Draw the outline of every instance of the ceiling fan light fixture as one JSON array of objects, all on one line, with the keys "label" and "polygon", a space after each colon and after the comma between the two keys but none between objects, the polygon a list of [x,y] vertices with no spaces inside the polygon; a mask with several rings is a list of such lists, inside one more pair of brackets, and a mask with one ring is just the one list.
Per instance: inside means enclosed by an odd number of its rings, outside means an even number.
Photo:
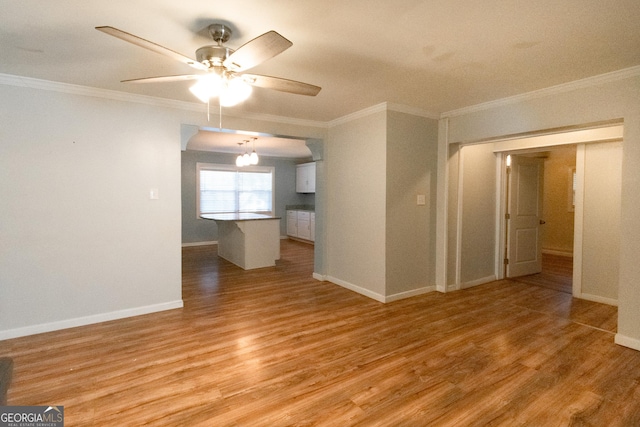
[{"label": "ceiling fan light fixture", "polygon": [[219,96],[221,106],[228,107],[236,105],[248,99],[252,92],[252,87],[240,78],[235,77],[231,77],[224,84]]},{"label": "ceiling fan light fixture", "polygon": [[199,78],[196,83],[189,88],[190,92],[200,100],[205,103],[209,102],[210,98],[219,96],[224,88],[224,84],[221,77],[215,74],[211,74],[204,77]]}]

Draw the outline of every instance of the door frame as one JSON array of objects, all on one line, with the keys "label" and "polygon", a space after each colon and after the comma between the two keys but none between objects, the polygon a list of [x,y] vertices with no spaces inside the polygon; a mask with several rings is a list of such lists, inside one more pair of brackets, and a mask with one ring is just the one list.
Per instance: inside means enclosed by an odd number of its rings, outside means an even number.
[{"label": "door frame", "polygon": [[[504,212],[502,208],[504,201],[504,181],[503,166],[506,152],[522,150],[532,150],[539,151],[547,147],[575,144],[585,144],[595,142],[614,142],[623,140],[623,124],[620,120],[596,125],[574,126],[568,129],[540,131],[514,136],[497,136],[481,140],[456,143],[449,141],[447,119],[440,121],[438,160],[438,201],[436,235],[436,289],[441,292],[446,292],[461,289],[460,276],[460,247],[449,248],[450,244],[459,245],[461,217],[454,212],[461,214],[460,208],[463,201],[460,197],[463,186],[461,179],[465,165],[459,160],[460,155],[451,155],[450,148],[456,146],[458,154],[466,145],[477,144],[493,144],[493,152],[496,156],[495,165],[496,172],[495,193],[496,197],[495,218],[495,278],[500,279],[504,278],[503,264],[504,220],[500,212]],[[576,261],[581,262],[579,248],[574,247],[574,295],[581,293],[581,276],[576,274]],[[576,210],[582,196],[584,175],[583,168],[581,177],[576,170],[577,185]],[[574,243],[578,234],[577,226],[581,226],[577,213],[574,234]],[[449,265],[453,266],[455,274],[448,274]],[[458,186],[449,182],[451,178],[458,180]],[[454,188],[454,193],[450,198],[449,191]],[[448,176],[453,169],[454,177]],[[581,235],[577,243],[581,245]],[[455,215],[450,218],[450,212]]]},{"label": "door frame", "polygon": [[[499,186],[496,210],[497,214],[496,229],[496,238],[500,244],[496,245],[496,274],[499,280],[506,278],[506,267],[504,263],[508,249],[508,237],[509,225],[505,215],[508,210],[508,177],[506,161],[508,155],[518,155],[542,152],[552,150],[554,146],[547,146],[533,148],[499,152],[496,159],[499,176],[497,181]],[[572,293],[575,298],[582,294],[582,243],[583,224],[584,172],[584,143],[575,142],[567,145],[576,145],[576,189],[574,213]]]}]

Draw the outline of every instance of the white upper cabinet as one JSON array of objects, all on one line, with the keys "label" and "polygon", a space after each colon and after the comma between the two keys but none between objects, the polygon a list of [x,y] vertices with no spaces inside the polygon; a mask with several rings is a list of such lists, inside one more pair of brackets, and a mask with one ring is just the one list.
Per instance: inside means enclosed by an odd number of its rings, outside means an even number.
[{"label": "white upper cabinet", "polygon": [[296,193],[315,193],[316,173],[316,166],[315,162],[300,164],[296,166]]}]

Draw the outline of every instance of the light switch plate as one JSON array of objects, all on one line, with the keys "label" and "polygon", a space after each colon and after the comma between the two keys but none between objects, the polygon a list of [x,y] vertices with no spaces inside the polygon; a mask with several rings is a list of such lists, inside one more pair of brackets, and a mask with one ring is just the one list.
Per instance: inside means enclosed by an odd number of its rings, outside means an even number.
[{"label": "light switch plate", "polygon": [[157,188],[151,188],[150,191],[149,196],[151,200],[155,200],[159,199],[159,193]]}]

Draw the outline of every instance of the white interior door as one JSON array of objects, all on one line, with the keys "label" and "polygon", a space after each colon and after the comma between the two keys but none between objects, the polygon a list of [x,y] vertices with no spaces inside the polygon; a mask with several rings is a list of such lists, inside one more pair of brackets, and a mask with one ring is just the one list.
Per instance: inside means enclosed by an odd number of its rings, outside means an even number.
[{"label": "white interior door", "polygon": [[509,176],[508,248],[507,277],[515,277],[542,272],[542,248],[540,234],[540,228],[544,221],[542,220],[544,169],[544,160],[540,158],[517,156],[511,156],[511,172]]}]

